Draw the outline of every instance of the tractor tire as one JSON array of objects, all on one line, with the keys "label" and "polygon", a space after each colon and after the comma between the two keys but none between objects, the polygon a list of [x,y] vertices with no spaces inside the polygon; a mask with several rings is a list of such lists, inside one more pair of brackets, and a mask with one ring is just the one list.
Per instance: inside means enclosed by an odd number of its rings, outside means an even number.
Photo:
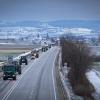
[{"label": "tractor tire", "polygon": [[16,80],[16,75],[14,78],[13,76],[13,80]]},{"label": "tractor tire", "polygon": [[19,76],[21,73],[21,71],[18,71]]},{"label": "tractor tire", "polygon": [[3,77],[3,80],[7,80],[7,78],[5,77]]}]

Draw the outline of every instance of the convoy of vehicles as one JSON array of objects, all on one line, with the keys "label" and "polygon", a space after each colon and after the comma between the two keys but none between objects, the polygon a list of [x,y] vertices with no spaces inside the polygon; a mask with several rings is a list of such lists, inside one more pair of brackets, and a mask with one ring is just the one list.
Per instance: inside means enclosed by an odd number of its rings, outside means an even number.
[{"label": "convoy of vehicles", "polygon": [[[9,55],[8,60],[2,67],[3,75],[3,80],[7,80],[9,78],[13,78],[11,79],[16,80],[17,73],[20,74],[21,74],[21,66],[24,62],[26,66],[28,63],[27,57],[25,56],[21,56],[21,58],[17,61],[13,61],[13,57],[11,55],[10,57]],[[34,59],[39,57],[39,51],[37,50],[33,50],[31,53],[31,59]],[[46,45],[45,48],[43,45],[42,50],[44,52],[47,50],[49,50],[47,49],[52,47],[50,46],[47,47]]]}]

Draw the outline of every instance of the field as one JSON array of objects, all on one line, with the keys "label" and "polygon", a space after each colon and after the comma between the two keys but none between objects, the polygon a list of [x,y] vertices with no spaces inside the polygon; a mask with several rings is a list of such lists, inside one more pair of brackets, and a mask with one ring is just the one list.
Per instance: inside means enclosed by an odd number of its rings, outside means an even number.
[{"label": "field", "polygon": [[19,55],[20,54],[30,51],[29,49],[22,49],[18,48],[20,49],[0,49],[0,61],[3,61],[8,59],[8,56],[12,56],[15,57]]},{"label": "field", "polygon": [[6,49],[2,50],[4,49],[0,50],[0,54],[18,54],[30,51],[31,50],[21,49],[11,49],[9,50],[10,49],[6,50],[8,49],[4,50]]}]

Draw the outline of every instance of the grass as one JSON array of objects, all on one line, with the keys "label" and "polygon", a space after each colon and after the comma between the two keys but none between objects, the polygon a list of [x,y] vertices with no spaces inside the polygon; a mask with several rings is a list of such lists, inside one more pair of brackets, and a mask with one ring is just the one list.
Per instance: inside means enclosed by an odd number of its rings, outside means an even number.
[{"label": "grass", "polygon": [[9,50],[5,49],[7,50],[0,50],[0,54],[5,54],[12,53],[10,54],[15,53],[21,53],[31,51],[29,50],[24,50],[20,49],[14,50],[16,49]]},{"label": "grass", "polygon": [[29,51],[31,50],[26,50],[18,49],[20,50],[16,49],[18,50],[13,49],[11,50],[0,50],[0,56],[15,55],[18,55]]}]

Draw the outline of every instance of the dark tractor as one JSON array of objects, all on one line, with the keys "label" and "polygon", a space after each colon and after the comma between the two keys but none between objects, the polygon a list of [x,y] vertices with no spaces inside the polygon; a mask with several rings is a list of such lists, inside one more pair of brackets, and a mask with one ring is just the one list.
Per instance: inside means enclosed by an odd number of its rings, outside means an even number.
[{"label": "dark tractor", "polygon": [[39,53],[38,49],[35,53],[35,57],[38,58],[39,58]]},{"label": "dark tractor", "polygon": [[20,61],[19,59],[19,64],[22,65],[22,63],[25,63],[26,66],[28,63],[26,56],[21,56]]},{"label": "dark tractor", "polygon": [[7,80],[9,78],[13,78],[13,80],[16,80],[16,75],[17,69],[16,71],[16,66],[12,64],[13,65],[5,65],[2,67],[3,73],[3,80]]},{"label": "dark tractor", "polygon": [[42,48],[42,52],[45,52],[46,51],[46,47],[44,45]]},{"label": "dark tractor", "polygon": [[36,58],[39,58],[39,53],[37,51],[36,56]]},{"label": "dark tractor", "polygon": [[35,58],[34,51],[32,51],[31,54],[31,60],[34,60]]},{"label": "dark tractor", "polygon": [[48,46],[49,50],[51,48],[51,44],[49,44]]}]

